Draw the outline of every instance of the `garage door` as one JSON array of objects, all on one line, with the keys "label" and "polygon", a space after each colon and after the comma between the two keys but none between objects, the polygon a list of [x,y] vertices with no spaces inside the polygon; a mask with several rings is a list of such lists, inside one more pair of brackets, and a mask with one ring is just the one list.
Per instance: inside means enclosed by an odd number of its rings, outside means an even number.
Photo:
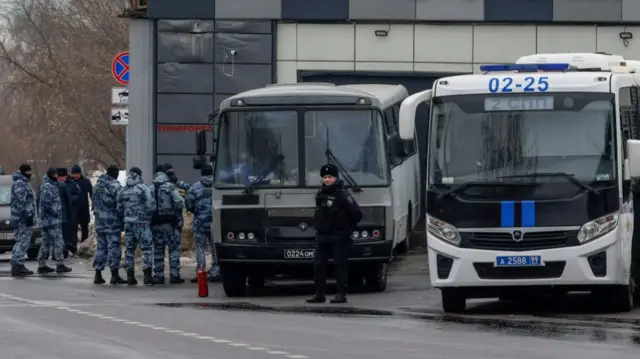
[{"label": "garage door", "polygon": [[[360,84],[389,84],[394,85],[399,84],[405,86],[409,93],[412,94],[432,88],[433,82],[439,78],[457,74],[440,74],[410,73],[406,74],[378,72],[374,73],[358,72],[337,72],[301,71],[299,75],[300,82],[323,82],[334,83],[337,85]],[[422,198],[425,199],[425,190],[424,185],[426,182],[425,156],[426,156],[427,131],[429,108],[425,105],[421,105],[416,114],[416,129],[418,133],[418,139],[421,159],[422,189]],[[421,201],[423,206],[425,201]]]}]

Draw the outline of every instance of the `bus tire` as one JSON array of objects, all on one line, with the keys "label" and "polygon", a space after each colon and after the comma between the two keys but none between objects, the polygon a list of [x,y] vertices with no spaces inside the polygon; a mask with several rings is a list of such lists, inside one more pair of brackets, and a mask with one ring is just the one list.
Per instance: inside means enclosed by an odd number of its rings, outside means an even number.
[{"label": "bus tire", "polygon": [[635,285],[633,278],[629,278],[630,284],[628,285],[618,285],[596,290],[591,294],[595,296],[596,303],[604,303],[607,310],[614,312],[628,312],[634,309]]},{"label": "bus tire", "polygon": [[442,308],[445,313],[457,313],[464,312],[466,308],[466,298],[461,291],[454,288],[443,288],[441,290]]},{"label": "bus tire", "polygon": [[266,279],[263,275],[257,274],[250,274],[248,277],[248,287],[252,289],[260,289],[264,288]]},{"label": "bus tire", "polygon": [[364,273],[364,277],[367,289],[374,292],[381,292],[385,291],[387,287],[388,273],[388,263],[384,262],[380,263],[376,263],[368,267]]},{"label": "bus tire", "polygon": [[223,265],[221,268],[221,273],[223,289],[227,297],[242,297],[246,295],[247,283],[247,276],[241,269],[236,266]]}]

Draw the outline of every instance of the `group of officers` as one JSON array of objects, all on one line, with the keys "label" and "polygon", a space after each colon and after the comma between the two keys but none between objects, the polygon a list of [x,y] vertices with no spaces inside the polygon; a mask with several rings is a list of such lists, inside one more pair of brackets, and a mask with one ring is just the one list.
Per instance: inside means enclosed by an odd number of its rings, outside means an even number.
[{"label": "group of officers", "polygon": [[[106,283],[102,273],[107,265],[111,271],[110,283],[134,285],[138,283],[135,276],[135,252],[139,248],[143,255],[143,280],[145,285],[166,284],[164,272],[165,250],[169,251],[170,276],[169,284],[185,283],[180,274],[180,242],[183,224],[183,208],[193,213],[193,229],[196,245],[197,268],[206,267],[205,250],[207,246],[212,247],[211,238],[213,169],[207,165],[201,169],[202,178],[192,186],[178,179],[171,164],[156,166],[152,183],[147,186],[142,182],[142,171],[136,167],[130,168],[124,187],[118,180],[120,169],[114,165],[108,167],[106,173],[99,177],[95,187],[90,187],[87,191],[92,199],[92,210],[94,214],[97,243],[94,265],[95,271],[94,284]],[[63,274],[72,270],[64,264],[65,251],[77,252],[77,230],[79,221],[68,222],[68,212],[77,207],[81,207],[80,193],[84,193],[79,183],[75,183],[77,193],[73,192],[73,203],[67,186],[66,169],[50,168],[44,177],[39,193],[39,207],[36,203],[36,196],[30,184],[33,169],[27,164],[23,164],[13,175],[11,195],[11,221],[15,236],[15,243],[12,253],[12,277],[23,277],[35,274],[24,265],[26,253],[31,244],[32,232],[38,218],[43,238],[38,257],[38,274],[56,273]],[[121,234],[124,230],[125,236],[125,263],[126,279],[120,276],[121,250]],[[215,280],[220,276],[214,252],[211,247],[212,263],[209,272],[209,280]],[[76,239],[76,245],[70,245],[63,234],[72,231]],[[51,249],[56,263],[55,269],[46,265]],[[83,227],[82,236],[83,241],[88,237]],[[79,167],[74,166],[73,173],[79,172]],[[76,210],[72,218],[79,218]],[[69,197],[69,205],[64,205]],[[75,181],[81,180],[76,176]]]},{"label": "group of officers", "polygon": [[[118,180],[120,171],[116,165],[109,166],[105,174],[101,175],[92,191],[92,203],[97,236],[97,248],[94,261],[95,274],[94,284],[102,284],[106,282],[102,275],[107,263],[111,271],[110,284],[137,285],[134,268],[136,248],[141,248],[143,255],[143,280],[145,285],[165,284],[165,249],[169,252],[170,284],[185,283],[180,274],[180,241],[183,224],[183,209],[193,213],[193,231],[195,239],[197,269],[206,267],[205,248],[210,247],[212,258],[209,279],[214,281],[220,275],[211,238],[213,169],[207,164],[201,168],[201,179],[191,186],[178,179],[171,164],[156,166],[152,182],[149,186],[143,183],[141,170],[137,167],[130,168],[124,187]],[[32,230],[38,216],[44,239],[38,257],[38,274],[71,272],[64,264],[63,211],[61,189],[66,180],[66,171],[50,168],[40,188],[40,202],[38,214],[34,192],[29,183],[32,173],[29,164],[23,164],[13,175],[11,210],[11,219],[16,241],[12,254],[12,276],[21,277],[34,274],[24,264],[24,259],[31,242]],[[334,258],[338,293],[331,303],[345,303],[348,284],[348,257],[351,244],[351,230],[362,220],[362,210],[338,178],[339,170],[335,165],[327,164],[321,167],[322,186],[316,195],[314,221],[316,233],[316,249],[314,259],[315,295],[307,300],[308,303],[325,303],[326,269],[329,256]],[[121,259],[121,234],[125,232],[125,260],[126,280],[119,275]],[[47,266],[46,261],[53,245],[56,269]]]}]

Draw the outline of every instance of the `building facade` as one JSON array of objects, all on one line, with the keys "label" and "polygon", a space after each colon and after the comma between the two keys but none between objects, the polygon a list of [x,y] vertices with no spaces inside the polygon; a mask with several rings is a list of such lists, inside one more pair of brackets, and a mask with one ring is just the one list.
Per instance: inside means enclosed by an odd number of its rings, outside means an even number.
[{"label": "building facade", "polygon": [[435,79],[443,76],[476,72],[481,64],[511,62],[524,55],[536,53],[571,52],[605,52],[640,59],[640,0],[187,0],[149,0],[146,12],[131,21],[130,45],[131,61],[130,108],[127,148],[127,166],[141,166],[146,182],[151,179],[153,166],[157,163],[172,163],[185,181],[196,181],[199,175],[192,167],[196,131],[208,128],[207,117],[227,96],[272,83],[314,82],[403,84],[412,92],[429,88]]}]

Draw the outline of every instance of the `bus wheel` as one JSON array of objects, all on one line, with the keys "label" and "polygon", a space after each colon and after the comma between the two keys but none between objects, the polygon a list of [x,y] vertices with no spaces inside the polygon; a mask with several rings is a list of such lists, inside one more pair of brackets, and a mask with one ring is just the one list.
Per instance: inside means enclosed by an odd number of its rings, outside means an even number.
[{"label": "bus wheel", "polygon": [[596,290],[592,292],[598,303],[605,303],[606,309],[616,312],[628,312],[634,309],[635,284],[633,278],[629,277],[630,284],[626,285],[619,285],[602,289]]},{"label": "bus wheel", "polygon": [[257,274],[252,274],[248,276],[248,284],[249,288],[255,289],[259,289],[264,288],[265,284],[265,278],[263,275]]},{"label": "bus wheel", "polygon": [[387,286],[388,270],[388,263],[385,262],[381,263],[376,263],[372,265],[365,271],[364,276],[365,281],[367,289],[371,291],[377,292],[381,292],[385,291]]},{"label": "bus wheel", "polygon": [[241,269],[236,266],[222,265],[221,268],[221,273],[223,288],[224,292],[227,297],[241,297],[245,296],[246,292],[247,276]]},{"label": "bus wheel", "polygon": [[442,308],[445,313],[457,313],[464,312],[466,308],[466,297],[458,290],[454,288],[443,288],[441,290]]}]

